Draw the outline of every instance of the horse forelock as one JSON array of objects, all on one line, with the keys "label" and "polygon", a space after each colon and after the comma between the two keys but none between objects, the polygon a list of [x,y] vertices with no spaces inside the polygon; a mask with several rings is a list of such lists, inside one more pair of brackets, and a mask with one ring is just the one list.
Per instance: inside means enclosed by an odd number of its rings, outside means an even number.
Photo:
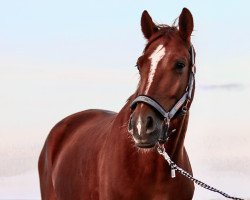
[{"label": "horse forelock", "polygon": [[158,31],[153,35],[152,36],[149,40],[144,49],[143,53],[147,52],[146,51],[153,42],[162,37],[168,38],[169,39],[173,37],[173,36],[178,30],[177,26],[171,26],[163,24],[159,24],[158,26],[157,24]]}]

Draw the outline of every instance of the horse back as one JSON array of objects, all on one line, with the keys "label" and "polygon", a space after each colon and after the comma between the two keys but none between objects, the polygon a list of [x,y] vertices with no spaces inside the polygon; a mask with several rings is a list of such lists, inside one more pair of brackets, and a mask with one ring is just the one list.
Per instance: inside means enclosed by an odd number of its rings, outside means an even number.
[{"label": "horse back", "polygon": [[[93,160],[96,159],[99,152],[111,128],[112,122],[117,114],[113,112],[102,110],[86,110],[67,117],[61,121],[52,129],[47,138],[39,158],[38,166],[39,170],[41,194],[43,200],[50,200],[57,199],[56,193],[64,194],[71,194],[75,193],[73,188],[66,186],[65,183],[70,179],[71,184],[75,181],[74,185],[81,185],[79,177],[83,178],[88,178],[94,180],[93,177],[86,177],[86,174],[91,175],[97,174],[94,172],[87,171],[87,169],[95,169]],[[71,175],[76,173],[77,171],[77,176],[73,177]],[[84,172],[81,168],[85,165],[85,170]],[[62,192],[56,192],[56,190],[65,190]],[[79,199],[81,197],[75,197],[75,199]],[[96,182],[91,184],[97,184]],[[87,188],[91,186],[86,186]]]}]

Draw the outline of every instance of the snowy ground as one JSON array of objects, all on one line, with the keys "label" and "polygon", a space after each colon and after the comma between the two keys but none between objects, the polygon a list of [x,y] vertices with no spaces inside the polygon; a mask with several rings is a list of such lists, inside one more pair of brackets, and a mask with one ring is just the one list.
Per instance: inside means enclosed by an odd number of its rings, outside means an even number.
[{"label": "snowy ground", "polygon": [[21,200],[33,200],[40,199],[39,182],[37,170],[31,170],[20,175],[9,177],[4,177],[0,178],[0,199],[3,200],[7,200],[11,199],[16,200],[16,199]]},{"label": "snowy ground", "polygon": [[[230,144],[224,144],[224,139],[219,137],[214,141],[210,140],[210,136],[202,139],[203,136],[189,136],[186,143],[190,143],[187,146],[192,164],[194,173],[196,177],[230,194],[246,198],[250,196],[250,182],[249,157],[248,152],[242,151],[242,155],[238,155],[234,154]],[[5,200],[10,199],[30,200],[40,199],[38,176],[37,169],[31,169],[18,175],[5,177],[4,176],[0,177],[0,198]],[[203,189],[197,186],[195,193],[194,200],[214,200],[225,199],[219,195]],[[36,167],[36,158],[39,151],[37,149],[37,155],[35,152],[31,166]],[[244,139],[248,146],[245,148],[249,148],[249,143],[249,139]],[[228,148],[229,153],[225,153],[223,148]],[[223,151],[217,151],[219,147]],[[225,141],[229,142],[226,138]],[[245,145],[243,141],[242,145]]]},{"label": "snowy ground", "polygon": [[[3,200],[35,200],[40,199],[38,176],[36,169],[31,171],[24,173],[20,175],[9,177],[5,177],[0,178],[0,199]],[[194,167],[195,174],[203,180],[227,192],[232,195],[237,195],[243,197],[250,197],[249,182],[249,176],[247,177],[244,173],[226,172],[222,172],[218,173],[217,171],[210,172],[203,170],[199,171],[195,169],[198,167]],[[197,186],[194,198],[194,200],[215,200],[224,199],[219,195],[205,190]]]}]

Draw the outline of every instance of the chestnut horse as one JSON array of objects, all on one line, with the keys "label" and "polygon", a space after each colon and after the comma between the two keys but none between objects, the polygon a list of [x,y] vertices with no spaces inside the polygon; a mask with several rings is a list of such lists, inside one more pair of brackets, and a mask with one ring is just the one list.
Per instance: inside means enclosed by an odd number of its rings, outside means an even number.
[{"label": "chestnut horse", "polygon": [[[138,59],[137,64],[140,75],[140,81],[136,90],[119,113],[102,110],[86,110],[67,117],[58,123],[51,131],[46,141],[39,158],[39,169],[41,196],[43,200],[116,200],[120,199],[129,200],[191,200],[194,192],[194,184],[178,173],[175,178],[171,178],[170,168],[165,160],[157,153],[156,148],[159,144],[164,145],[172,160],[188,172],[192,173],[190,162],[184,146],[184,141],[188,123],[189,108],[193,98],[194,88],[191,92],[191,98],[185,99],[185,108],[183,103],[176,109],[176,105],[188,90],[192,68],[192,59],[190,53],[191,43],[190,39],[193,28],[193,17],[189,10],[184,8],[181,13],[177,26],[158,25],[153,22],[147,11],[142,12],[141,23],[142,33],[148,41],[142,55]],[[157,108],[156,104],[164,110],[169,112],[174,106],[176,110],[168,121],[167,127],[163,116]],[[133,103],[137,97],[149,97],[145,100],[140,99]]]}]

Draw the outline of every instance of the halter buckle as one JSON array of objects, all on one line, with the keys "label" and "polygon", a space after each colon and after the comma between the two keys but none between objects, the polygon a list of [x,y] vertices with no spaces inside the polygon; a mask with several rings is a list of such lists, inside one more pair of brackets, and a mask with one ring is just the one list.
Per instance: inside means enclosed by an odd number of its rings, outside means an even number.
[{"label": "halter buckle", "polygon": [[182,111],[183,113],[187,113],[188,109],[188,106],[190,102],[190,99],[187,99],[186,104],[182,107]]}]

